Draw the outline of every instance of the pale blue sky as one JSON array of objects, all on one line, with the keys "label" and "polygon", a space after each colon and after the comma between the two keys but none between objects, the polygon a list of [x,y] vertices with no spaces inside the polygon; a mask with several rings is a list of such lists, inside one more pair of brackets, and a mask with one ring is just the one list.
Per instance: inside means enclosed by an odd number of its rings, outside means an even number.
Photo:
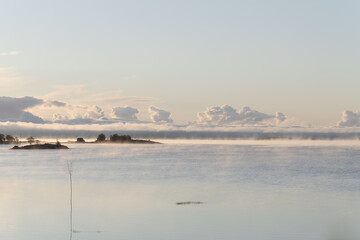
[{"label": "pale blue sky", "polygon": [[[359,66],[360,48],[360,1],[284,1],[103,1],[0,1],[0,53],[19,51],[18,55],[0,55],[0,66],[3,70],[0,85],[0,96],[45,96],[56,90],[56,85],[82,85],[91,94],[119,94],[123,96],[147,97],[154,99],[152,103],[171,112],[174,119],[179,122],[194,121],[197,113],[209,106],[228,104],[236,108],[247,106],[271,114],[279,111],[298,120],[323,125],[331,125],[340,119],[342,110],[360,110],[360,70]],[[113,107],[125,105],[121,102],[114,102]]]}]

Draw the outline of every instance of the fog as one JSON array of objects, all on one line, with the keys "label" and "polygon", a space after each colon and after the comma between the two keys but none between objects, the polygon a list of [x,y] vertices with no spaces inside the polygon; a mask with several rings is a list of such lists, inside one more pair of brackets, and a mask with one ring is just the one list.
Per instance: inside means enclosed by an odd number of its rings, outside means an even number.
[{"label": "fog", "polygon": [[42,124],[5,122],[7,123],[0,123],[0,133],[9,134],[20,137],[32,136],[41,137],[52,137],[67,138],[78,137],[95,138],[98,134],[103,133],[107,136],[114,133],[130,135],[135,138],[158,139],[256,139],[260,140],[285,139],[292,140],[296,139],[315,140],[357,139],[360,139],[360,128],[356,127],[350,128],[341,128],[337,127],[329,128],[312,128],[278,127],[208,127],[194,125],[190,126],[172,125],[158,125],[154,123],[117,123],[104,125],[98,124],[83,124],[79,125],[57,124]]}]

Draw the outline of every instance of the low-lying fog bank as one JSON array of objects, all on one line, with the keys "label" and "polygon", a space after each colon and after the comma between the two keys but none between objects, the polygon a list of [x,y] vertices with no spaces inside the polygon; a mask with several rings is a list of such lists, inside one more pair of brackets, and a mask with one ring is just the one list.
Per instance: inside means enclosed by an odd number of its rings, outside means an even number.
[{"label": "low-lying fog bank", "polygon": [[[124,135],[130,135],[134,138],[143,139],[240,139],[247,140],[251,139],[256,140],[271,140],[275,139],[298,140],[341,140],[343,139],[360,140],[360,129],[244,129],[234,130],[194,131],[176,130],[178,131],[168,130],[155,131],[135,130],[122,130],[120,129],[115,132]],[[22,138],[30,136],[53,139],[60,138],[72,138],[83,137],[87,139],[96,139],[99,133],[103,133],[106,135],[114,134],[114,130],[95,131],[96,130],[69,130],[37,129],[12,129],[0,130],[0,132]]]}]

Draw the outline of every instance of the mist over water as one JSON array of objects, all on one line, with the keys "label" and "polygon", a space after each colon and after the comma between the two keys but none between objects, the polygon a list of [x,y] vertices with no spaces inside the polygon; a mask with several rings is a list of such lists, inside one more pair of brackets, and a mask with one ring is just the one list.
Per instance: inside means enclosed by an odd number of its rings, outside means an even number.
[{"label": "mist over water", "polygon": [[[73,167],[73,239],[234,239],[337,239],[359,239],[360,209],[360,144],[356,141],[243,141],[165,140],[163,145],[112,144],[67,144],[71,150],[61,151],[10,151],[8,145],[0,145],[0,186],[3,192],[0,198],[0,211],[3,217],[0,222],[0,238],[12,240],[23,239],[69,239],[69,182],[65,163],[71,160]],[[176,202],[201,201],[205,204],[180,206]]]}]

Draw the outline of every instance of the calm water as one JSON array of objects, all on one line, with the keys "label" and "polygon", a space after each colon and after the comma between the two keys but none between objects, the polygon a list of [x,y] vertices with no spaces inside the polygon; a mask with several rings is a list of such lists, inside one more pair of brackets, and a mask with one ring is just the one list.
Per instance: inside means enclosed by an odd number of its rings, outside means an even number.
[{"label": "calm water", "polygon": [[[319,142],[314,141],[166,141],[161,145],[117,145],[67,144],[72,150],[56,151],[46,150],[10,151],[8,146],[0,145],[0,239],[13,240],[24,239],[34,240],[69,239],[69,176],[66,169],[66,161],[72,162],[74,170],[73,177],[73,240],[96,240],[143,239],[160,240],[209,239],[310,240],[360,240],[360,143],[356,141]],[[175,205],[185,201],[203,201],[201,205]]]}]

